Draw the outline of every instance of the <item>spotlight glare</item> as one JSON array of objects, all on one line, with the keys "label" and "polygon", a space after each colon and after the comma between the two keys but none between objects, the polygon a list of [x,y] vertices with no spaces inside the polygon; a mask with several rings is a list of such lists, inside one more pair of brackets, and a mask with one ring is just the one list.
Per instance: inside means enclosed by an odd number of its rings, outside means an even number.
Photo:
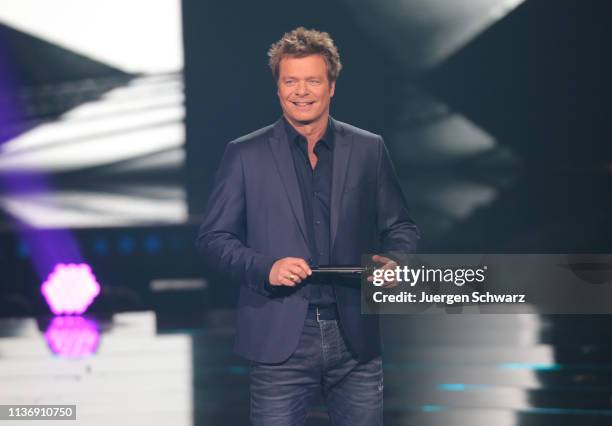
[{"label": "spotlight glare", "polygon": [[49,275],[47,279],[41,286],[41,291],[53,313],[57,315],[60,314],[82,314],[88,308],[100,291],[100,286],[92,272],[90,266],[84,263],[78,264],[63,264],[61,263],[56,265],[53,271]]}]

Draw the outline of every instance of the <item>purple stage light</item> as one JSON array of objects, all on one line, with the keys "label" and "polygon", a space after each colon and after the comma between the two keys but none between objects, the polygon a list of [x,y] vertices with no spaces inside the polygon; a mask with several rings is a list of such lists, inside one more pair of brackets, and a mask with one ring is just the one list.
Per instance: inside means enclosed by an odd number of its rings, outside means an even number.
[{"label": "purple stage light", "polygon": [[92,355],[97,349],[99,343],[100,337],[98,326],[94,321],[78,316],[60,316],[54,318],[48,327],[45,333],[45,340],[53,352],[58,355],[65,358],[80,358]]},{"label": "purple stage light", "polygon": [[41,286],[41,291],[53,313],[56,314],[82,314],[89,306],[100,291],[100,287],[88,264],[60,264],[56,265],[53,271],[49,275],[47,279]]}]

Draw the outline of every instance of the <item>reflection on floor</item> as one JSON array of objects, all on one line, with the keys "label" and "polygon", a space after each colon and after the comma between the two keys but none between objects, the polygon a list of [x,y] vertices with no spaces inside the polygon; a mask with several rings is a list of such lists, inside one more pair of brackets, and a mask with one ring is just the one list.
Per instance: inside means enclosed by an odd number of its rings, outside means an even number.
[{"label": "reflection on floor", "polygon": [[[248,364],[231,353],[233,330],[233,311],[216,310],[197,314],[163,314],[152,312],[121,313],[108,317],[62,317],[38,319],[5,319],[0,322],[0,398],[1,404],[77,404],[77,421],[55,423],[94,425],[248,425]],[[451,316],[388,316],[382,320],[385,339],[385,425],[589,425],[612,424],[612,332],[608,317],[546,317],[510,315],[455,315]],[[306,425],[327,425],[328,421],[323,404],[318,403]]]}]

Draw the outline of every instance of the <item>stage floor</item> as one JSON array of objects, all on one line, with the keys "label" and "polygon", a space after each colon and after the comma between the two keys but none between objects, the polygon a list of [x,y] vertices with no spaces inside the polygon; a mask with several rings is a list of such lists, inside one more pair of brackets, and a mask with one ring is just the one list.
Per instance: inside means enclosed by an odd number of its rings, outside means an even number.
[{"label": "stage floor", "polygon": [[[248,425],[248,364],[231,353],[234,311],[215,310],[197,314],[142,312],[121,313],[106,317],[76,317],[4,319],[0,321],[0,404],[77,404],[77,421],[59,421],[52,424],[115,425]],[[423,316],[388,316],[383,319],[385,350],[385,425],[459,426],[556,425],[612,425],[612,331],[610,317],[600,316],[465,315]],[[316,405],[307,422],[311,426],[329,424],[322,401]],[[35,424],[9,421],[1,424]]]}]

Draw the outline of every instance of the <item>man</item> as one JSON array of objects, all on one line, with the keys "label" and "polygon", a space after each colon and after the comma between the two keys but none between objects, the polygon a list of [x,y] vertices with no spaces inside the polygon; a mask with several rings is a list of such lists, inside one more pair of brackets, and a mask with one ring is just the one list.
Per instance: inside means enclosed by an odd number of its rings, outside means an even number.
[{"label": "man", "polygon": [[[274,124],[242,137],[228,144],[219,169],[198,239],[198,246],[207,264],[241,284],[237,311],[238,321],[235,351],[251,361],[251,423],[255,425],[286,425],[303,424],[310,404],[319,392],[323,392],[333,425],[382,425],[383,378],[378,317],[360,314],[360,289],[332,282],[314,283],[311,267],[326,265],[359,265],[362,254],[389,251],[414,252],[418,236],[417,228],[408,215],[405,201],[381,137],[333,119],[328,114],[341,66],[338,52],[329,34],[300,27],[284,35],[268,52],[283,116]],[[375,261],[385,264],[391,260],[375,255]]]}]

